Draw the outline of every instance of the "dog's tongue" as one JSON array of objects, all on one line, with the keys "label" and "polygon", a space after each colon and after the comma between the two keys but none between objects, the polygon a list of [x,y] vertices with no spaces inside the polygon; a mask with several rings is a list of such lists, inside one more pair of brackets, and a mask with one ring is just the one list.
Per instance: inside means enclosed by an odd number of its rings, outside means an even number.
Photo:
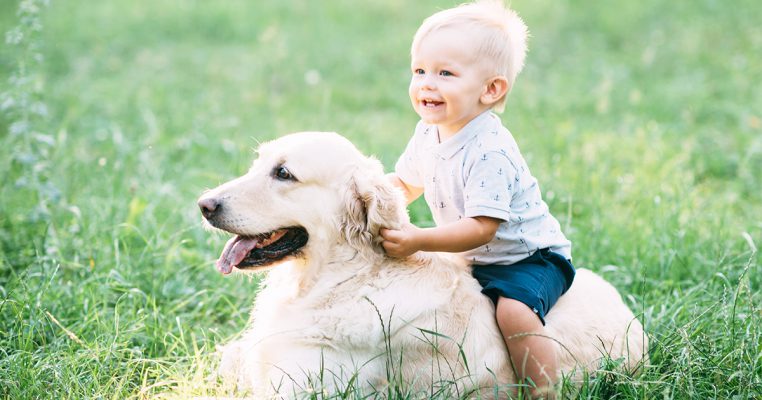
[{"label": "dog's tongue", "polygon": [[260,248],[268,246],[281,238],[288,232],[286,228],[271,232],[270,236],[263,239],[252,237],[244,237],[239,235],[232,238],[227,242],[216,264],[217,269],[223,274],[228,274],[232,272],[232,268],[239,265],[254,248]]},{"label": "dog's tongue", "polygon": [[240,236],[235,236],[227,242],[216,264],[217,269],[224,275],[231,273],[233,267],[241,263],[248,253],[254,249],[259,241],[257,238],[247,238]]}]

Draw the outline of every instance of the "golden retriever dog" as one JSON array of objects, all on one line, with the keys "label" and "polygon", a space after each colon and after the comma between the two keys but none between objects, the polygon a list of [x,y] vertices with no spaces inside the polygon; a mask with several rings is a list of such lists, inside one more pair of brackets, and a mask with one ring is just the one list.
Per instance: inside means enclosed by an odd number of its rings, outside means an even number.
[{"label": "golden retriever dog", "polygon": [[[350,141],[335,133],[307,132],[291,134],[258,147],[259,156],[246,174],[205,193],[197,202],[208,225],[232,234],[215,266],[223,275],[235,271],[269,271],[256,298],[249,328],[235,341],[223,347],[220,374],[255,394],[255,398],[280,398],[352,390],[358,393],[397,391],[450,397],[505,397],[515,379],[507,350],[494,318],[494,306],[471,275],[469,267],[448,254],[420,252],[405,259],[388,258],[380,245],[379,228],[399,228],[408,218],[402,194],[386,180],[381,163],[360,153]],[[642,326],[625,304],[615,288],[590,270],[578,269],[574,283],[547,315],[548,346],[556,346],[560,373],[567,376],[582,371],[594,371],[604,358],[620,359],[626,368],[633,371],[644,359],[648,344]]]}]

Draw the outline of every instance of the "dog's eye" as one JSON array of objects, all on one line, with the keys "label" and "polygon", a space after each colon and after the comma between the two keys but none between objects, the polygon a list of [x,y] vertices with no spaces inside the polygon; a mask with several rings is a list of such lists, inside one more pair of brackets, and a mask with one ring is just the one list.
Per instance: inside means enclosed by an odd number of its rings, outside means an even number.
[{"label": "dog's eye", "polygon": [[289,170],[283,166],[277,166],[274,170],[273,172],[275,177],[280,180],[296,180]]}]

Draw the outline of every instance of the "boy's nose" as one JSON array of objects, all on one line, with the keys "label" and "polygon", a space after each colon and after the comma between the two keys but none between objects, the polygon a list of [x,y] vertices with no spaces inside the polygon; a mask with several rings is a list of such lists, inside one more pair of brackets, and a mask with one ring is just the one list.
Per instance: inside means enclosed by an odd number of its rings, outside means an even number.
[{"label": "boy's nose", "polygon": [[422,78],[421,83],[421,85],[420,85],[422,89],[432,89],[436,88],[436,82],[434,78],[431,74],[427,74]]}]

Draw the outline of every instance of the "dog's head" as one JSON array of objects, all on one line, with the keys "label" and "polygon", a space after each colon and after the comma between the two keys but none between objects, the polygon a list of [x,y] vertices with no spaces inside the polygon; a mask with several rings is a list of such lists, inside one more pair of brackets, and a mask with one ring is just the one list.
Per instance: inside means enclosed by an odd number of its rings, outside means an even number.
[{"label": "dog's head", "polygon": [[398,228],[407,218],[402,194],[390,184],[384,175],[381,163],[360,153],[351,142],[335,133],[317,132],[303,132],[289,135],[261,145],[257,151],[259,155],[247,174],[204,193],[198,203],[205,220],[211,226],[235,235],[226,245],[216,266],[223,274],[231,273],[233,266],[242,269],[261,269],[295,257],[308,259],[319,254],[323,255],[335,245],[347,245],[364,254],[382,256],[379,231],[383,227]]}]

